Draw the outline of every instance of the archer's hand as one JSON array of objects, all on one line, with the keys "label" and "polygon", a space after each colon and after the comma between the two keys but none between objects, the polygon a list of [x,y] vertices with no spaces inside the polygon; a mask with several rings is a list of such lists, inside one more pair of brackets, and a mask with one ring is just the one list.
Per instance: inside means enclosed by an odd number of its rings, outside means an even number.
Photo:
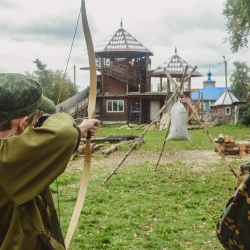
[{"label": "archer's hand", "polygon": [[90,131],[91,135],[94,136],[96,131],[100,125],[100,124],[99,120],[95,119],[84,119],[80,125],[77,126],[80,128],[81,132],[81,136],[83,137],[87,137],[88,132]]}]

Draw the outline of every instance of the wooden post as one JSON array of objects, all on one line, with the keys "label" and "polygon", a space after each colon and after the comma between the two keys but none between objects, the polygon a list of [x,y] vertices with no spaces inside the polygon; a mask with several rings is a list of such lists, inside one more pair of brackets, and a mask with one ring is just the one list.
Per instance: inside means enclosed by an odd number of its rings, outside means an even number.
[{"label": "wooden post", "polygon": [[[178,91],[175,91],[172,95],[165,103],[161,109],[159,111],[156,116],[146,128],[139,138],[137,139],[125,156],[119,164],[113,171],[104,181],[103,183],[106,183],[115,173],[126,159],[139,142],[140,142],[144,135],[148,130],[157,120],[160,115],[165,109],[171,101],[175,98],[178,93]],[[183,77],[183,82],[184,82],[190,78],[195,70],[197,69],[195,67],[188,75],[186,78],[184,74]],[[186,66],[185,71],[186,72],[187,72],[188,66]]]},{"label": "wooden post", "polygon": [[142,78],[140,73],[140,77],[138,89],[138,90],[140,94],[140,89]]},{"label": "wooden post", "polygon": [[190,111],[190,107],[188,105],[187,108],[187,112],[186,110],[187,114],[187,124],[191,118],[189,119],[188,115]]},{"label": "wooden post", "polygon": [[163,106],[159,111],[155,118],[151,122],[146,128],[139,138],[135,141],[131,148],[127,153],[120,163],[119,164],[113,171],[104,181],[103,183],[106,183],[115,173],[126,159],[139,142],[141,141],[144,135],[148,130],[157,120],[159,116],[164,110],[166,107],[176,95],[177,93],[177,91],[172,94],[172,95],[169,99]]},{"label": "wooden post", "polygon": [[146,91],[149,91],[150,90],[149,83],[148,70],[149,56],[150,55],[146,54],[145,59],[145,69],[146,83]]},{"label": "wooden post", "polygon": [[[188,105],[189,105],[191,109],[194,113],[198,121],[203,128],[205,133],[207,134],[211,142],[213,143],[214,147],[218,149],[218,152],[219,154],[223,159],[229,168],[230,170],[234,175],[237,179],[237,174],[236,174],[228,160],[226,158],[222,151],[221,151],[217,145],[214,141],[212,136],[209,132],[206,127],[202,122],[199,117],[199,116],[188,98],[186,98],[186,101]],[[165,68],[165,73],[166,75],[169,79],[171,83],[175,85],[179,93],[182,97],[186,97],[183,92],[179,87],[177,83],[174,81],[173,80],[171,76],[167,70]],[[197,67],[194,67],[195,71]]]},{"label": "wooden post", "polygon": [[[157,171],[157,169],[160,159],[162,155],[163,150],[166,142],[166,139],[168,135],[171,123],[171,116],[169,115],[167,120],[167,124],[166,133],[164,141],[160,154],[158,161],[156,165],[156,167],[155,171]],[[186,66],[181,80],[180,85],[180,89],[182,89],[185,81],[187,72],[188,70],[188,66]],[[188,75],[190,76],[188,77],[191,77],[192,73]]]},{"label": "wooden post", "polygon": [[203,92],[201,92],[201,121],[203,121],[203,107],[204,109],[203,100]]},{"label": "wooden post", "polygon": [[149,77],[149,92],[151,92],[151,77]]},{"label": "wooden post", "polygon": [[139,122],[141,125],[142,121],[142,100],[140,97],[140,113]]},{"label": "wooden post", "polygon": [[101,79],[102,77],[101,86],[101,90],[103,96],[104,94],[104,70],[105,72],[103,65],[103,60],[101,61],[102,63],[102,72]]},{"label": "wooden post", "polygon": [[118,72],[119,76],[119,80],[121,80],[121,73],[120,64],[118,64],[118,70],[119,74]]},{"label": "wooden post", "polygon": [[127,66],[127,75],[126,80],[128,86],[129,83],[129,68]]},{"label": "wooden post", "polygon": [[166,141],[166,139],[168,135],[171,124],[171,117],[169,116],[168,118],[166,132],[165,137],[161,150],[160,155],[156,164],[156,168],[155,171],[157,171],[157,169],[160,159],[162,155],[163,151]]},{"label": "wooden post", "polygon": [[167,79],[167,96],[170,92],[170,82],[168,78]]},{"label": "wooden post", "polygon": [[200,115],[201,111],[200,113],[201,109],[200,98],[200,91],[198,91],[198,115]]}]

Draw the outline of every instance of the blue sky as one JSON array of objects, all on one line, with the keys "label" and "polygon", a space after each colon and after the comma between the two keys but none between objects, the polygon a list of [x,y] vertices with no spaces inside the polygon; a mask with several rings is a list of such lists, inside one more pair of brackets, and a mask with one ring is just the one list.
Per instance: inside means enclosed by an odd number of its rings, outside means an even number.
[{"label": "blue sky", "polygon": [[[202,87],[202,81],[206,79],[209,66],[212,73],[212,79],[217,81],[217,86],[225,86],[225,72],[223,55],[228,61],[228,79],[233,71],[233,62],[237,60],[247,62],[250,67],[250,50],[244,49],[232,55],[229,42],[223,44],[223,39],[227,37],[226,22],[222,14],[224,0],[191,0],[187,1],[179,0],[172,1],[160,0],[151,1],[139,0],[86,0],[86,8],[94,46],[99,44],[119,28],[121,19],[123,20],[123,28],[155,54],[151,57],[152,69],[156,68],[173,55],[176,46],[180,57],[181,57],[193,66],[198,66],[198,71],[204,76],[192,80],[192,88]],[[35,70],[34,59],[38,58],[47,65],[47,69],[58,69],[65,70],[81,5],[81,0],[62,1],[56,0],[27,0],[23,1],[17,0],[1,0],[0,5],[0,72],[16,72],[23,73],[27,71],[31,72]],[[73,68],[76,67],[76,84],[82,89],[88,86],[88,72],[79,70],[80,67],[88,66],[87,52],[80,19],[68,67],[68,74],[73,78]]]}]

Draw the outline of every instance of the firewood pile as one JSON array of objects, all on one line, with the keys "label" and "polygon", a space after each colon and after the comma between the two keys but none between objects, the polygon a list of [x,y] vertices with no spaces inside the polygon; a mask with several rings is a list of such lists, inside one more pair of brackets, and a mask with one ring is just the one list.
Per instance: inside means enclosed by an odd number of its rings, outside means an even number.
[{"label": "firewood pile", "polygon": [[[235,137],[221,134],[219,134],[218,138],[214,138],[214,141],[220,150],[226,155],[239,155],[242,157],[247,156],[245,155],[250,154],[250,141],[248,140],[235,140]],[[219,151],[216,148],[215,147],[215,152]]]},{"label": "firewood pile", "polygon": [[[97,152],[100,149],[104,147],[105,148],[100,151],[102,155],[107,157],[108,155],[112,153],[119,148],[122,144],[127,143],[134,143],[137,139],[139,143],[143,143],[145,140],[144,136],[139,141],[139,136],[129,135],[123,135],[122,136],[118,136],[98,137],[92,137],[90,141],[95,143],[91,143],[92,154]],[[80,144],[76,152],[71,156],[70,160],[74,160],[75,158],[76,157],[80,156],[84,156],[85,144]],[[80,142],[86,142],[86,138],[82,138]],[[98,144],[94,142],[104,142]],[[118,143],[112,144],[110,143],[116,142]]]},{"label": "firewood pile", "polygon": [[200,125],[188,125],[187,128],[189,130],[200,129],[204,128]]}]

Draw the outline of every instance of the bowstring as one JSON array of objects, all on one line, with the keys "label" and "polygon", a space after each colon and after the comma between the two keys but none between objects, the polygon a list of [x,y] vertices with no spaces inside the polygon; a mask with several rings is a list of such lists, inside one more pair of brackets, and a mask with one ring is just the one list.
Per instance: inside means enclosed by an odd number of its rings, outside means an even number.
[{"label": "bowstring", "polygon": [[[76,25],[72,41],[70,50],[66,66],[65,71],[63,76],[63,80],[64,80],[67,72],[69,62],[71,55],[74,42],[79,21],[81,14],[81,7],[80,9]],[[58,178],[56,178],[56,183],[57,199],[57,204],[58,218],[60,224],[60,204],[59,191]],[[56,105],[58,106],[62,91],[63,86],[61,81],[60,93],[59,91],[59,93],[57,103]]]},{"label": "bowstring", "polygon": [[[74,35],[73,37],[71,46],[70,51],[67,62],[65,70],[63,77],[63,79],[64,79],[66,75],[69,62],[71,55],[72,50],[74,42],[77,29],[81,13],[81,9],[80,7],[80,11],[78,16],[77,23],[75,28]],[[60,98],[61,96],[62,88],[62,84],[61,82],[61,86],[58,98],[57,104],[58,106]]]}]

